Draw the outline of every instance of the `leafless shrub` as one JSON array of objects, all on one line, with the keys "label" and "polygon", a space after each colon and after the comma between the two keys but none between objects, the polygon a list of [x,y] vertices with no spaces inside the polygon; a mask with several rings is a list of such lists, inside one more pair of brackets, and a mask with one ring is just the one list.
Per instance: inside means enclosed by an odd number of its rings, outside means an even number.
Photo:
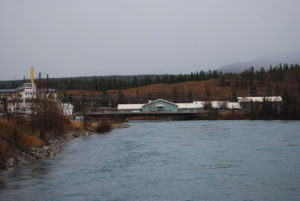
[{"label": "leafless shrub", "polygon": [[103,122],[102,120],[96,128],[96,132],[101,133],[108,132],[112,129],[112,125],[111,122],[107,121],[104,120]]}]

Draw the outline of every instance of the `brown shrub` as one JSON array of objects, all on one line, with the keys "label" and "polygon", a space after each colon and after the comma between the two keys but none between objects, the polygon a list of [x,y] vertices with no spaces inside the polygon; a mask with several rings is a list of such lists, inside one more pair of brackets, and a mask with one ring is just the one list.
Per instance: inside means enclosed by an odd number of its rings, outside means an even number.
[{"label": "brown shrub", "polygon": [[32,126],[33,133],[38,132],[39,132],[42,139],[46,139],[47,138],[47,134],[51,136],[60,135],[64,134],[66,126],[69,122],[64,116],[62,110],[62,109],[56,102],[45,99],[37,99],[32,103],[32,107],[33,111],[30,118],[31,118],[32,122],[31,126]]},{"label": "brown shrub", "polygon": [[20,146],[25,148],[28,147],[41,147],[45,145],[44,141],[35,136],[31,135],[30,135],[23,133],[22,135],[21,133],[20,140]]},{"label": "brown shrub", "polygon": [[29,147],[40,147],[44,145],[44,141],[33,135],[29,135],[25,133],[27,129],[24,129],[25,123],[21,124],[20,123],[18,124],[11,120],[1,119],[0,120],[0,160],[2,160],[12,155],[15,150],[20,149],[25,149]]},{"label": "brown shrub", "polygon": [[17,125],[14,121],[10,121],[5,119],[0,119],[0,138],[8,143],[8,145],[12,146],[16,146],[17,141],[20,133],[20,129],[18,129]]},{"label": "brown shrub", "polygon": [[8,157],[12,155],[14,149],[13,148],[9,143],[4,140],[0,139],[0,160],[4,160],[3,159]]},{"label": "brown shrub", "polygon": [[107,121],[101,121],[98,126],[97,126],[95,130],[100,133],[108,132],[112,129],[112,125],[111,122]]}]

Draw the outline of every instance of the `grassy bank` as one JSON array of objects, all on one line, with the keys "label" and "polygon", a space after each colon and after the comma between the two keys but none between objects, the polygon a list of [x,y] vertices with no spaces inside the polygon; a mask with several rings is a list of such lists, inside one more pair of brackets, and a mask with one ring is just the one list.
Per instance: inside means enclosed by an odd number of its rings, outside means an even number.
[{"label": "grassy bank", "polygon": [[34,148],[40,148],[44,146],[47,146],[52,139],[63,137],[67,133],[71,131],[78,131],[85,130],[103,133],[103,132],[107,132],[112,129],[111,122],[107,121],[95,122],[88,121],[80,122],[76,122],[65,118],[61,109],[56,102],[38,99],[33,102],[32,109],[33,112],[29,115],[25,116],[17,113],[11,114],[0,118],[0,166],[3,165],[3,161],[19,152],[27,153]]},{"label": "grassy bank", "polygon": [[18,167],[28,163],[33,160],[50,157],[61,152],[65,143],[75,138],[82,136],[87,136],[96,133],[104,133],[109,131],[114,128],[121,128],[119,124],[108,121],[102,121],[98,122],[94,121],[87,121],[85,130],[83,122],[77,122],[65,119],[63,123],[63,131],[55,133],[52,129],[45,131],[42,136],[39,129],[35,129],[35,132],[32,132],[32,123],[29,118],[24,118],[23,121],[18,122],[13,119],[7,118],[0,119],[0,168],[5,168]]}]

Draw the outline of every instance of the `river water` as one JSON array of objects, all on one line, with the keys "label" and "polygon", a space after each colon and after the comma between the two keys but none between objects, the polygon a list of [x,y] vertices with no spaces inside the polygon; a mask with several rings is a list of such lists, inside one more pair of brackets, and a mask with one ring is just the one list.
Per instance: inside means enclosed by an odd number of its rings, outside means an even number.
[{"label": "river water", "polygon": [[78,138],[68,143],[63,153],[53,158],[37,161],[25,167],[0,172],[0,200],[56,200],[121,200],[127,201],[138,200],[142,201],[153,200],[198,200],[209,201],[260,200],[265,201],[300,200],[300,121],[193,121],[141,122],[131,122],[129,128],[116,130],[104,135],[96,135]]}]

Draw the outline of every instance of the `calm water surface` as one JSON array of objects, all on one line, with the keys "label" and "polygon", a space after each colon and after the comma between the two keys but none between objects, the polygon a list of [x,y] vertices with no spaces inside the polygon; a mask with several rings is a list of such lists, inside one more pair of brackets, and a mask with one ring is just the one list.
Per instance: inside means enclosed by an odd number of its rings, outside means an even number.
[{"label": "calm water surface", "polygon": [[143,201],[152,200],[205,200],[210,201],[233,200],[260,200],[265,201],[300,200],[300,121],[174,121],[172,122],[132,122],[130,128],[115,130],[105,135],[95,135],[76,139],[68,143],[64,152],[54,158],[43,160],[19,169],[0,172],[0,200],[110,200],[122,200],[126,201],[139,200]]}]

